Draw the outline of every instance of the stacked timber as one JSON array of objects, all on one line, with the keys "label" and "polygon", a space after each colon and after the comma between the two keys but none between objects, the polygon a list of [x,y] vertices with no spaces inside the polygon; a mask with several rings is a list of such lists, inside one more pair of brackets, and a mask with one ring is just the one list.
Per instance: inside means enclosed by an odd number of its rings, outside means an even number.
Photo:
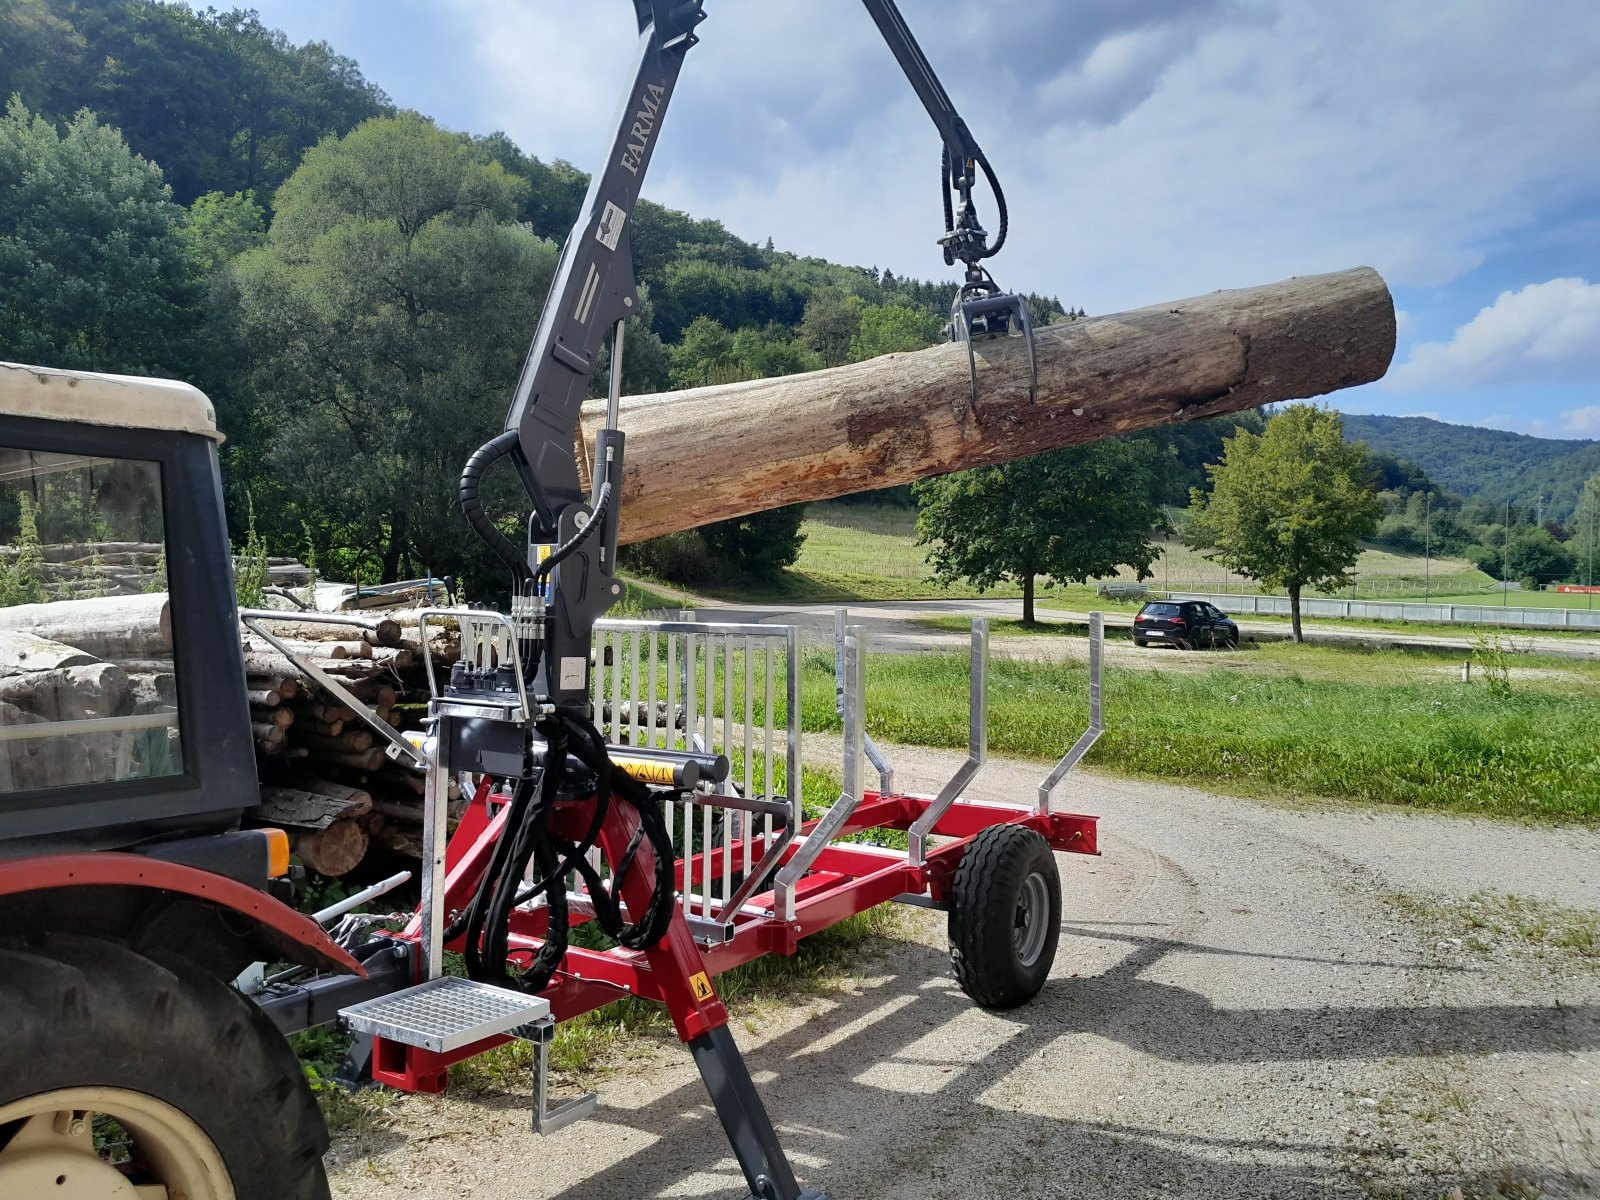
[{"label": "stacked timber", "polygon": [[[420,855],[424,775],[386,754],[387,742],[356,707],[326,689],[270,644],[247,631],[244,635],[246,681],[262,788],[262,804],[250,814],[253,822],[287,828],[303,863],[324,875],[342,875],[355,868],[373,844],[410,858]],[[377,616],[375,629],[362,631],[284,621],[269,624],[270,631],[290,649],[338,682],[385,723],[402,732],[417,727],[429,695],[426,662],[412,622]],[[453,633],[436,631],[431,648],[436,669],[447,669],[459,651]]]},{"label": "stacked timber", "polygon": [[182,768],[177,726],[170,619],[164,594],[133,594],[14,605],[0,609],[0,728],[38,725],[39,737],[9,735],[0,758],[0,791],[63,787],[174,773]]}]

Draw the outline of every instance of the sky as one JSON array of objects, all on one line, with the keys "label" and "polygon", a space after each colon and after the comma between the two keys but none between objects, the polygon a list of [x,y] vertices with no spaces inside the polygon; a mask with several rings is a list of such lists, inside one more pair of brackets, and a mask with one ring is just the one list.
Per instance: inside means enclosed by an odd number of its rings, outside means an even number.
[{"label": "sky", "polygon": [[[1391,286],[1399,316],[1399,347],[1387,378],[1332,399],[1343,411],[1423,415],[1553,437],[1600,438],[1600,4],[1586,0],[1031,0],[899,0],[903,14],[1000,177],[1011,213],[1010,241],[990,267],[1005,288],[1050,294],[1094,314],[1360,265],[1374,266]],[[934,241],[942,230],[936,133],[858,0],[707,0],[700,44],[689,53],[643,190],[648,197],[784,250],[926,278],[953,278]],[[628,0],[253,0],[263,19],[299,42],[322,39],[350,58],[398,104],[470,133],[508,132],[527,153],[593,170],[610,140],[638,31]]]}]

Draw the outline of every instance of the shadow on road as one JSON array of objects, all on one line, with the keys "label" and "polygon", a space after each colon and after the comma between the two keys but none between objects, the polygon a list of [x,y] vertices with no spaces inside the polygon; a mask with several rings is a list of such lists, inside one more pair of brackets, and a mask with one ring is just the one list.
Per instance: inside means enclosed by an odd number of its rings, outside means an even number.
[{"label": "shadow on road", "polygon": [[[1587,1050],[1600,1047],[1600,1007],[1426,1006],[1220,1009],[1195,992],[1140,977],[1166,953],[1208,952],[1207,946],[1071,925],[1064,935],[1126,941],[1132,952],[1097,976],[1052,980],[1037,1001],[1012,1012],[979,1016],[947,975],[947,958],[930,946],[897,947],[896,976],[841,995],[836,1008],[748,1052],[749,1063],[803,1182],[843,1198],[1118,1196],[1301,1197],[1360,1195],[1343,1138],[1207,1137],[1163,1127],[1041,1115],[1039,1108],[1073,1108],[1070,1064],[1051,1080],[1050,1098],[1030,1096],[1027,1081],[1053,1046],[1053,1062],[1073,1063],[1074,1051],[1053,1045],[1063,1039],[1109,1040],[1170,1065],[1229,1064]],[[526,1162],[507,1161],[506,1168],[536,1181],[538,1161],[606,1142],[608,1126],[648,1133],[658,1139],[560,1193],[560,1200],[747,1194],[702,1089],[694,1082],[635,1108],[603,1101],[595,1117],[550,1141],[528,1137]],[[1500,1195],[1495,1180],[1410,1176],[1400,1195],[1435,1197],[1456,1183],[1468,1194]],[[1105,1113],[1107,1097],[1084,1094],[1081,1110]],[[1272,1103],[1277,1125],[1295,1124],[1285,1101]],[[493,1108],[525,1106],[525,1096],[486,1099]],[[1335,968],[1406,967],[1417,964],[1337,962]],[[962,1062],[961,1039],[971,1036],[971,1059]],[[1240,1120],[1233,1127],[1260,1128],[1262,1121]]]}]

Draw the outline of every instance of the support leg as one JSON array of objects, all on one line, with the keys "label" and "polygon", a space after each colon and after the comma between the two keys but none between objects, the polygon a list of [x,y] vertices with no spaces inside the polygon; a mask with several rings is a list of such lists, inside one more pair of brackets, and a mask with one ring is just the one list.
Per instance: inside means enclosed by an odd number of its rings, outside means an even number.
[{"label": "support leg", "polygon": [[[753,1200],[828,1200],[823,1194],[801,1189],[727,1025],[727,1013],[714,988],[680,907],[675,913],[666,937],[644,952],[654,977],[660,986],[680,1038],[688,1045],[751,1190]],[[641,844],[629,873],[622,881],[622,896],[632,913],[642,912],[648,901],[654,866],[649,842]],[[611,862],[619,861],[637,826],[639,818],[623,804],[613,804],[600,837]]]},{"label": "support leg", "polygon": [[751,1190],[751,1200],[828,1200],[823,1194],[802,1189],[797,1182],[742,1057],[725,1024],[687,1043]]}]

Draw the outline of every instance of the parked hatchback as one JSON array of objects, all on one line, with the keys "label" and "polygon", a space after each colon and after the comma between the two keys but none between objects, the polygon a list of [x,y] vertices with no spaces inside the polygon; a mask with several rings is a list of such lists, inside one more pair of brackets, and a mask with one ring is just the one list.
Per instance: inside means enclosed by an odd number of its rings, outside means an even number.
[{"label": "parked hatchback", "polygon": [[1134,620],[1133,639],[1137,646],[1170,645],[1183,649],[1198,648],[1237,647],[1239,635],[1238,627],[1228,616],[1211,604],[1201,601],[1152,601],[1144,604]]}]

